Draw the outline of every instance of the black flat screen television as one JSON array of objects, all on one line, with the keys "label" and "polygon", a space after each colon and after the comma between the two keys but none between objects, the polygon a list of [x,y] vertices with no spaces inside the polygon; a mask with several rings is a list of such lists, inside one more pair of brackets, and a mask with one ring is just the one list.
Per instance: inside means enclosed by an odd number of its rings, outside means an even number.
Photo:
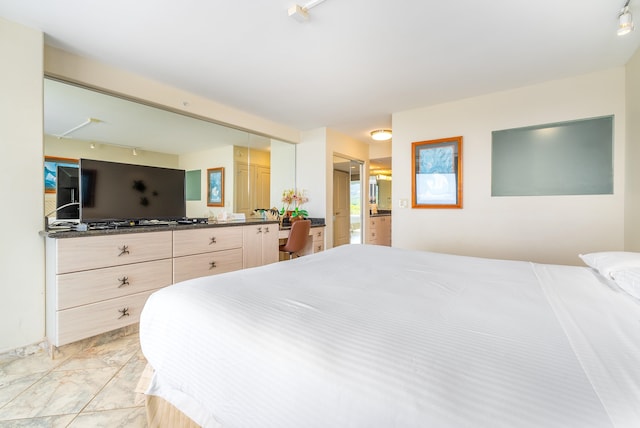
[{"label": "black flat screen television", "polygon": [[80,159],[80,220],[84,223],[95,223],[125,221],[154,220],[168,221],[184,218],[186,214],[185,189],[185,170],[129,164],[88,159]]},{"label": "black flat screen television", "polygon": [[56,219],[79,219],[79,168],[74,166],[62,166],[58,165],[56,175],[56,206],[57,210],[56,215]]}]

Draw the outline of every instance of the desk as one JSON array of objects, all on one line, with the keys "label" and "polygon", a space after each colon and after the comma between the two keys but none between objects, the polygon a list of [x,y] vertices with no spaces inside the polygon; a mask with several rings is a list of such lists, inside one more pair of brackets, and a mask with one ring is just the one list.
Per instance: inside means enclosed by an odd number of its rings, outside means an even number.
[{"label": "desk", "polygon": [[[325,229],[325,225],[312,225],[309,234],[309,238],[303,250],[299,252],[299,255],[306,255],[315,253],[323,251],[325,247],[324,234]],[[288,237],[290,232],[290,228],[286,229],[280,229],[278,235],[281,245]]]}]

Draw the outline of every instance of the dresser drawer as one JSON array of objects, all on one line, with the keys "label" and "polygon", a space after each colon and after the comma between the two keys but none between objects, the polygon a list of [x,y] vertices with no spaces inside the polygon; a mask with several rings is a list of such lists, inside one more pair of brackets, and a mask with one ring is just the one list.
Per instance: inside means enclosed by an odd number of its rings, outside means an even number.
[{"label": "dresser drawer", "polygon": [[242,247],[243,239],[243,227],[215,227],[213,228],[183,230],[174,232],[173,243],[173,257],[179,257],[189,255],[229,249]]},{"label": "dresser drawer", "polygon": [[172,263],[171,258],[148,262],[70,273],[57,276],[58,298],[56,310],[65,309],[141,292],[157,289],[172,284]]},{"label": "dresser drawer", "polygon": [[68,343],[133,324],[139,321],[141,311],[148,297],[153,291],[148,291],[127,296],[56,312],[58,337],[50,338],[57,347]]},{"label": "dresser drawer", "polygon": [[156,232],[73,238],[56,239],[57,251],[57,257],[56,274],[80,271],[160,259],[170,258],[172,253],[172,231]]},{"label": "dresser drawer", "polygon": [[311,235],[312,233],[314,243],[317,242],[324,242],[324,227],[317,227],[311,229]]},{"label": "dresser drawer", "polygon": [[178,282],[194,278],[222,273],[243,269],[243,253],[241,248],[219,251],[189,256],[174,258],[174,282]]}]

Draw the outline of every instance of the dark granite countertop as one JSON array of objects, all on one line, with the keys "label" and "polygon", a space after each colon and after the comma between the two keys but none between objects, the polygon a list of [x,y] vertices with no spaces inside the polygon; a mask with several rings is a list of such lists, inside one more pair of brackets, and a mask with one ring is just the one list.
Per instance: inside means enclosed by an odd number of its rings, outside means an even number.
[{"label": "dark granite countertop", "polygon": [[104,226],[106,227],[95,226],[86,231],[54,230],[41,231],[40,235],[51,238],[65,238],[108,235],[117,234],[143,233],[165,231],[197,229],[224,227],[230,227],[260,224],[279,224],[279,220],[248,219],[246,220],[239,220],[223,222],[206,223],[181,224],[173,222],[166,224],[156,224],[130,226],[126,225],[122,226]]},{"label": "dark granite countertop", "polygon": [[[141,233],[182,230],[240,226],[266,224],[279,224],[280,220],[267,220],[252,218],[251,219],[222,222],[206,223],[180,224],[175,222],[171,222],[163,224],[138,225],[134,226],[124,225],[103,227],[95,226],[86,231],[56,230],[48,230],[39,232],[41,236],[52,238],[68,238],[122,234]],[[325,226],[325,222],[324,218],[311,218],[312,222],[312,227],[320,227]],[[279,229],[290,229],[290,224],[283,224]]]}]

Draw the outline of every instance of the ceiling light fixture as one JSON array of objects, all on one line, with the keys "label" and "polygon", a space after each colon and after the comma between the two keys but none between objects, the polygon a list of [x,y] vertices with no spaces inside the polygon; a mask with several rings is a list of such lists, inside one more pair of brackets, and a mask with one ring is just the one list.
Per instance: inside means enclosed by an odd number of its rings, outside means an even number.
[{"label": "ceiling light fixture", "polygon": [[61,134],[56,136],[59,140],[74,132],[92,123],[97,123],[101,122],[101,120],[94,118],[88,118],[86,121],[79,125]]},{"label": "ceiling light fixture", "polygon": [[377,141],[386,141],[391,139],[392,137],[392,133],[391,129],[379,129],[377,130],[371,131],[370,136],[371,134],[371,138]]},{"label": "ceiling light fixture", "polygon": [[297,4],[292,5],[288,10],[288,16],[293,18],[300,23],[303,23],[309,20],[309,15],[308,11],[312,8],[325,1],[326,0],[313,0],[304,6],[301,6]]},{"label": "ceiling light fixture", "polygon": [[618,16],[619,26],[618,25],[617,35],[622,36],[628,34],[634,30],[633,18],[629,8],[630,0],[627,0],[620,12]]}]

